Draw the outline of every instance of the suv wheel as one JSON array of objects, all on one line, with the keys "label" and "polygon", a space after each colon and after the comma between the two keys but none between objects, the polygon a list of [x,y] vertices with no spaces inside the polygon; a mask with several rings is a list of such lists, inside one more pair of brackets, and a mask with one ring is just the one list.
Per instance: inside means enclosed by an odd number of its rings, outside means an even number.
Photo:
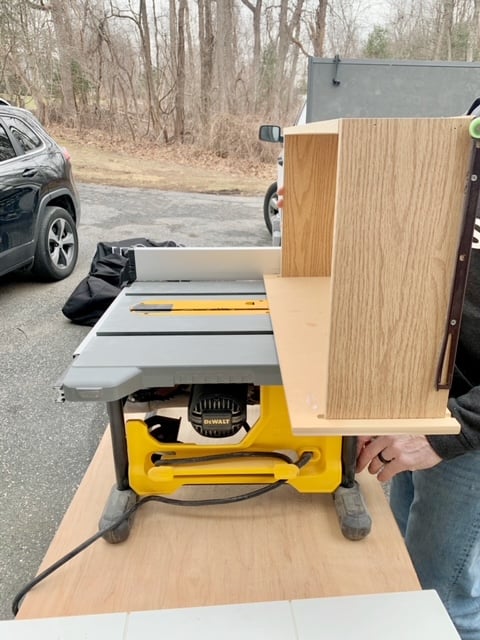
[{"label": "suv wheel", "polygon": [[78,256],[78,236],[76,226],[69,212],[58,206],[51,206],[46,208],[45,215],[41,221],[34,262],[32,270],[37,277],[47,280],[60,280],[69,276],[72,272],[76,264]]},{"label": "suv wheel", "polygon": [[269,187],[266,193],[264,200],[264,215],[265,223],[270,234],[272,234],[272,221],[278,214],[278,203],[277,186],[277,182],[273,182]]}]

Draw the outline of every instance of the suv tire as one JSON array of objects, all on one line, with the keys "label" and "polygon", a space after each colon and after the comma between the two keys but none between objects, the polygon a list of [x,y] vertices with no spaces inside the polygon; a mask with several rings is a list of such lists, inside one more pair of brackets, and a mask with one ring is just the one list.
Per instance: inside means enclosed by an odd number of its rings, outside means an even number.
[{"label": "suv tire", "polygon": [[39,233],[32,271],[39,279],[54,281],[64,279],[71,274],[76,264],[78,256],[78,235],[76,226],[69,212],[58,206],[46,207],[45,215],[39,225]]},{"label": "suv tire", "polygon": [[277,186],[277,182],[273,182],[269,187],[266,193],[264,200],[264,218],[266,226],[270,234],[272,234],[272,219],[278,215],[278,203]]}]

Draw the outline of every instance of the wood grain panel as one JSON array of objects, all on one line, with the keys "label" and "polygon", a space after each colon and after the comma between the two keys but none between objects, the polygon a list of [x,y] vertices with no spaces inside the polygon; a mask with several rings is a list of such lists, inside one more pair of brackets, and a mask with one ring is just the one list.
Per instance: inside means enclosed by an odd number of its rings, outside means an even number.
[{"label": "wood grain panel", "polygon": [[285,167],[294,167],[295,171],[285,170],[285,192],[282,219],[282,275],[287,277],[296,276],[329,276],[331,272],[334,215],[335,209],[336,173],[338,150],[338,136],[331,134],[313,137],[303,135],[285,136]]},{"label": "wood grain panel", "polygon": [[328,418],[423,418],[444,416],[448,391],[436,391],[436,371],[445,330],[464,208],[464,196],[472,146],[466,118],[443,119],[359,119],[341,121],[332,282],[332,305],[326,414]]},{"label": "wood grain panel", "polygon": [[[416,590],[421,588],[379,483],[374,477],[362,474],[359,479],[374,522],[371,535],[361,542],[347,541],[340,532],[330,495],[299,494],[288,486],[247,502],[214,507],[186,508],[148,503],[137,512],[130,538],[122,544],[110,545],[101,540],[53,574],[26,596],[17,618],[30,618],[183,607],[328,596]],[[94,532],[114,478],[109,438],[106,434],[43,561],[42,570]],[[229,489],[210,486],[185,489],[181,497],[224,496]]]}]

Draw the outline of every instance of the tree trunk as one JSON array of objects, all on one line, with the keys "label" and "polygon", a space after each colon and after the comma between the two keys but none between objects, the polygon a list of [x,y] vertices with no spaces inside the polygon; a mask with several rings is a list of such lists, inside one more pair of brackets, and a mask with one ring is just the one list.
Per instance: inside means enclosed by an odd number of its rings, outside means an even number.
[{"label": "tree trunk", "polygon": [[175,138],[183,143],[185,130],[185,26],[186,0],[180,0],[179,4],[178,19],[177,59],[176,80],[175,109]]},{"label": "tree trunk", "polygon": [[215,41],[213,30],[211,0],[198,0],[199,28],[200,68],[200,113],[202,125],[207,128],[210,119],[211,107],[211,97],[213,78],[213,68]]},{"label": "tree trunk", "polygon": [[170,48],[171,64],[173,69],[176,69],[177,65],[178,41],[178,28],[177,19],[176,4],[176,0],[169,0],[169,26],[170,44]]},{"label": "tree trunk", "polygon": [[233,0],[223,0],[217,3],[217,33],[216,63],[218,87],[218,111],[221,113],[228,113],[232,111],[233,100],[234,72],[234,53],[232,44],[234,41],[233,18]]},{"label": "tree trunk", "polygon": [[151,46],[149,24],[146,4],[146,0],[139,0],[139,28],[141,40],[141,44],[144,61],[144,71],[147,89],[148,103],[149,118],[151,122],[155,136],[158,137],[160,133],[160,125],[153,72],[151,52]]},{"label": "tree trunk", "polygon": [[73,39],[68,6],[61,0],[51,0],[48,8],[50,9],[57,43],[58,51],[60,81],[62,94],[62,108],[65,119],[68,124],[72,126],[76,125],[77,121],[77,106],[75,100],[74,88],[72,74],[72,65],[74,60],[73,49]]},{"label": "tree trunk", "polygon": [[469,33],[466,60],[467,62],[471,62],[476,59],[479,53],[480,27],[480,0],[474,0],[473,14],[473,18],[470,23],[469,28]]},{"label": "tree trunk", "polygon": [[444,0],[441,7],[439,22],[438,34],[434,54],[434,59],[443,59],[452,60],[452,43],[451,39],[453,23],[453,16],[455,0]]},{"label": "tree trunk", "polygon": [[255,112],[257,112],[259,105],[259,88],[261,73],[261,24],[262,6],[263,0],[257,0],[255,5],[249,0],[242,0],[242,3],[253,13],[253,58],[252,62],[253,68],[253,81],[251,85],[252,87],[253,101]]},{"label": "tree trunk", "polygon": [[[297,75],[297,68],[299,53],[299,48],[294,46],[291,58],[286,97],[286,101],[283,107],[286,114],[291,113],[295,86],[295,82]],[[292,42],[298,42],[300,37],[301,21],[302,12],[304,0],[298,0],[298,3],[293,14],[289,29]]]},{"label": "tree trunk", "polygon": [[315,11],[315,18],[313,27],[311,31],[311,38],[313,46],[313,55],[317,57],[323,57],[326,28],[326,17],[328,5],[328,0],[318,0],[318,5]]},{"label": "tree trunk", "polygon": [[61,82],[64,101],[64,106],[67,117],[72,118],[74,124],[76,123],[77,113],[72,75],[73,52],[72,47],[72,32],[70,23],[68,19],[68,9],[61,0],[53,0],[51,4],[52,8],[52,14],[59,52]]},{"label": "tree trunk", "polygon": [[289,105],[296,73],[296,56],[293,56],[292,65],[289,73],[287,73],[287,57],[290,48],[290,44],[295,41],[295,33],[298,33],[304,0],[297,0],[292,12],[292,18],[290,22],[288,20],[288,0],[281,0],[279,20],[279,26],[276,53],[276,79],[275,86],[282,87],[282,91],[277,91],[276,98],[275,113],[277,117],[283,117],[289,112]]}]

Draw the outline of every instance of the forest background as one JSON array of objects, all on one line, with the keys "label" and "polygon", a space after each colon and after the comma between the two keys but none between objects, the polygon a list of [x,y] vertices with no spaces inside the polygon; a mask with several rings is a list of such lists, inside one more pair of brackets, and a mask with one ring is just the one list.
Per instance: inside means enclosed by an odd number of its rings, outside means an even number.
[{"label": "forest background", "polygon": [[[258,142],[258,125],[264,123],[292,124],[305,98],[307,57],[375,58],[474,61],[480,58],[480,0],[149,0],[0,0],[0,95],[13,104],[31,109],[54,136],[67,145],[73,156],[76,174],[81,180],[117,183],[136,184],[179,189],[186,184],[179,167],[196,167],[189,175],[201,182],[202,171],[218,181],[219,171],[231,176],[230,188],[223,179],[210,189],[260,193],[264,185],[275,178],[275,160],[279,147]],[[138,166],[140,160],[153,168],[168,167],[166,182]]]}]

